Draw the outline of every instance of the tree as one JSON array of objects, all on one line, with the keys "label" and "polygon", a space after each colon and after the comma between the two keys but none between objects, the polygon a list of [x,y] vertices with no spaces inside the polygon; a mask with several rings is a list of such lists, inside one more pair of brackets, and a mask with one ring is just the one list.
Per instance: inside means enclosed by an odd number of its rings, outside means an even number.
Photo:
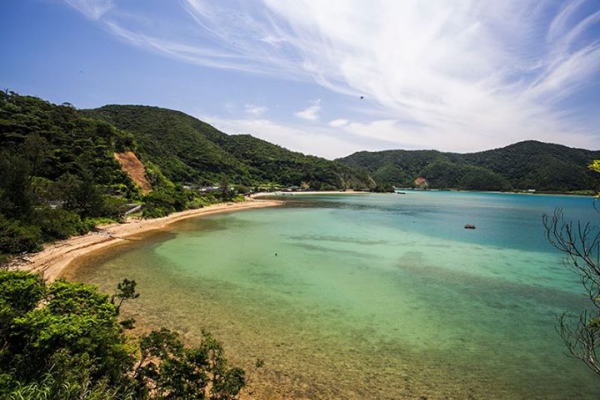
[{"label": "tree", "polygon": [[239,368],[229,368],[225,359],[222,345],[208,333],[203,330],[201,344],[197,347],[186,350],[176,333],[164,328],[159,331],[154,331],[140,340],[140,358],[133,377],[138,381],[142,397],[152,394],[155,399],[200,399],[223,400],[235,399],[245,384],[245,375],[243,370]]},{"label": "tree", "polygon": [[222,345],[208,333],[203,332],[201,343],[195,348],[185,348],[177,333],[164,329],[154,331],[139,339],[137,348],[124,334],[124,321],[118,322],[119,310],[124,301],[137,298],[135,281],[125,279],[118,287],[118,293],[110,298],[90,285],[62,281],[46,284],[39,276],[21,271],[0,271],[0,398],[55,399],[195,399],[228,400],[237,399],[246,382],[243,369],[228,366]]},{"label": "tree", "polygon": [[135,288],[137,284],[134,280],[124,279],[123,282],[118,284],[117,289],[120,292],[111,296],[111,302],[115,307],[118,314],[122,305],[125,301],[134,299],[139,298],[140,294],[136,292]]},{"label": "tree", "polygon": [[3,151],[0,154],[0,213],[10,218],[25,218],[32,212],[32,199],[30,175],[31,168],[28,162],[23,158],[15,154]]},{"label": "tree", "polygon": [[47,285],[41,279],[24,272],[0,272],[0,306],[2,310],[2,332],[0,358],[0,374],[9,393],[24,385],[39,384],[50,373],[54,385],[50,390],[55,398],[59,398],[58,393],[63,385],[94,388],[105,385],[125,392],[131,384],[126,372],[133,366],[133,356],[126,345],[126,339],[117,320],[116,308],[108,301],[108,296],[99,292],[92,286],[62,281]]},{"label": "tree", "polygon": [[[597,226],[587,223],[565,221],[562,210],[556,210],[553,216],[544,215],[543,219],[547,240],[556,248],[565,255],[564,263],[566,267],[578,274],[590,302],[590,308],[583,311],[577,316],[573,316],[568,313],[563,313],[559,318],[558,332],[567,346],[570,355],[584,362],[593,372],[600,375],[600,231]],[[600,159],[590,165],[590,169],[600,173]]]}]

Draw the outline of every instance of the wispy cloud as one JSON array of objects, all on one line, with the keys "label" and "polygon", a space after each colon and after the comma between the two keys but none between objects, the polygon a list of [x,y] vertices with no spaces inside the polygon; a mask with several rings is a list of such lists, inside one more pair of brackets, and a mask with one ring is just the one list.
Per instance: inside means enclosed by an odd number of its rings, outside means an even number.
[{"label": "wispy cloud", "polygon": [[[316,83],[337,93],[368,98],[372,113],[380,118],[360,124],[329,122],[339,129],[369,132],[392,143],[436,147],[443,143],[453,144],[455,150],[500,146],[516,140],[535,138],[541,140],[593,146],[592,132],[580,121],[591,118],[583,114],[578,95],[591,85],[600,84],[600,6],[596,0],[576,0],[564,3],[540,0],[427,0],[388,0],[329,2],[317,0],[264,0],[260,2],[180,0],[181,7],[188,20],[185,34],[179,29],[182,21],[172,21],[173,29],[158,30],[138,25],[126,18],[104,18],[113,33],[134,45],[197,65]],[[64,0],[91,18],[99,19],[112,6],[109,1]],[[294,115],[310,121],[318,121],[319,102]]]},{"label": "wispy cloud", "polygon": [[299,118],[311,121],[317,121],[319,118],[319,113],[321,109],[320,102],[322,101],[318,98],[317,100],[311,101],[311,105],[305,109],[294,113],[295,116]]},{"label": "wispy cloud", "polygon": [[91,19],[96,20],[100,19],[105,13],[111,9],[114,5],[112,0],[63,0],[68,4]]},{"label": "wispy cloud", "polygon": [[245,107],[245,113],[254,117],[261,117],[264,113],[268,111],[269,108],[265,106],[258,106],[250,104],[246,104]]},{"label": "wispy cloud", "polygon": [[337,119],[329,122],[329,125],[332,127],[341,127],[345,126],[350,122],[346,119]]},{"label": "wispy cloud", "polygon": [[363,143],[354,143],[347,140],[348,133],[342,134],[338,131],[322,127],[314,127],[309,128],[287,124],[283,124],[267,119],[228,119],[207,115],[197,115],[197,117],[223,131],[232,134],[249,134],[270,142],[279,144],[291,150],[332,159],[348,155],[359,150],[380,150],[380,147],[374,147],[371,140]]}]

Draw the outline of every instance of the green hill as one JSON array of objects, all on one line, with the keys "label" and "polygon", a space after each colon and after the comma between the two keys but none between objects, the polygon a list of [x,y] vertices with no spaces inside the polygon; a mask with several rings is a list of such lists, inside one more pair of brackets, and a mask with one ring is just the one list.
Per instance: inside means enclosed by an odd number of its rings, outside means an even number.
[{"label": "green hill", "polygon": [[[199,207],[216,202],[238,200],[235,191],[224,189],[216,193],[202,193],[186,185],[218,185],[224,187],[237,184],[238,191],[244,190],[243,186],[301,186],[317,189],[366,188],[376,186],[368,174],[339,163],[294,152],[247,135],[230,136],[184,113],[154,107],[136,106],[107,106],[94,110],[78,110],[68,103],[56,105],[38,98],[0,91],[0,263],[6,255],[34,251],[43,243],[87,232],[100,222],[120,220],[136,204],[143,204],[143,217],[160,217],[175,211]],[[144,192],[134,183],[129,174],[145,184]]]},{"label": "green hill", "polygon": [[114,153],[135,150],[135,141],[131,135],[116,128],[108,123],[83,116],[70,104],[55,105],[32,96],[21,96],[12,92],[0,92],[0,262],[5,258],[2,254],[13,254],[37,250],[42,243],[84,233],[93,227],[98,218],[118,218],[127,210],[129,201],[140,198],[140,191],[114,158]]},{"label": "green hill", "polygon": [[286,186],[299,186],[304,185],[316,189],[370,188],[375,184],[366,173],[357,171],[351,167],[321,158],[304,155],[247,135],[228,135],[201,121],[183,113],[156,107],[123,105],[109,105],[97,109],[81,111],[85,115],[106,121],[123,130],[132,133],[135,138],[143,162],[147,160],[157,165],[171,181],[192,184],[217,184],[224,175],[230,182],[253,186],[270,183]]},{"label": "green hill", "polygon": [[471,190],[523,190],[534,189],[538,191],[561,192],[588,190],[595,186],[595,178],[587,167],[594,159],[600,159],[600,151],[594,151],[571,148],[565,146],[534,141],[524,141],[503,148],[469,154],[447,153],[432,150],[422,151],[393,150],[378,152],[359,152],[335,161],[369,172],[378,182],[401,186],[412,186],[416,177],[425,177],[432,188],[453,188]]}]

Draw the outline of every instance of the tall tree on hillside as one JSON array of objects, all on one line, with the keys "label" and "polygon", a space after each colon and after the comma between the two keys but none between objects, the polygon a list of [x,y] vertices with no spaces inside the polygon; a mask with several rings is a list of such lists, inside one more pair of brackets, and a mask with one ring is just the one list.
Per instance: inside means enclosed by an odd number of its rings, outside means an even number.
[{"label": "tall tree on hillside", "polygon": [[22,218],[27,216],[32,210],[31,181],[30,180],[31,168],[29,163],[23,158],[17,155],[4,151],[0,153],[0,213],[10,218]]},{"label": "tall tree on hillside", "polygon": [[[565,313],[559,316],[559,325],[557,329],[572,356],[583,362],[594,372],[600,376],[600,231],[597,226],[589,223],[573,222],[564,220],[562,210],[556,210],[553,216],[545,215],[543,219],[547,238],[551,244],[565,255],[564,265],[579,275],[582,284],[590,301],[590,307],[576,316]],[[600,173],[600,159],[589,166],[591,170]]]}]

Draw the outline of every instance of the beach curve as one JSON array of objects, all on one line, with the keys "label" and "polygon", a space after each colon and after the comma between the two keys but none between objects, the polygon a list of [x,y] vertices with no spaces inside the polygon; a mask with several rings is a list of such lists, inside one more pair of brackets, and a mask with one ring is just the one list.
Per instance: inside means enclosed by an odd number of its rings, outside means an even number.
[{"label": "beach curve", "polygon": [[174,213],[166,217],[151,219],[128,218],[124,223],[117,223],[98,227],[98,229],[85,235],[70,238],[45,245],[42,251],[17,258],[8,267],[41,274],[46,281],[51,282],[59,278],[72,262],[79,258],[97,250],[123,243],[130,236],[164,228],[172,223],[186,219],[223,213],[242,211],[251,209],[281,206],[285,202],[278,200],[261,200],[250,199],[239,203],[223,203],[212,205],[202,208]]}]

